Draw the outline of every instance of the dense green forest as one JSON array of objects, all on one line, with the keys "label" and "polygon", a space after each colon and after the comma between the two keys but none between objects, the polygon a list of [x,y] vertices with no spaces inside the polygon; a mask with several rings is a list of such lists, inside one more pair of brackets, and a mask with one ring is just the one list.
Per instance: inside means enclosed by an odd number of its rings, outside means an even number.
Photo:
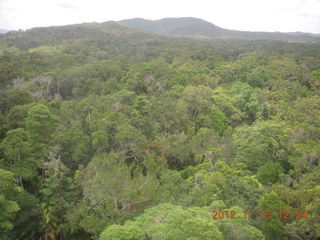
[{"label": "dense green forest", "polygon": [[262,40],[193,39],[163,36],[130,29],[113,22],[99,24],[93,23],[35,29],[8,33],[0,37],[0,240],[201,240],[290,240],[313,240],[320,238],[320,43],[292,43]]}]

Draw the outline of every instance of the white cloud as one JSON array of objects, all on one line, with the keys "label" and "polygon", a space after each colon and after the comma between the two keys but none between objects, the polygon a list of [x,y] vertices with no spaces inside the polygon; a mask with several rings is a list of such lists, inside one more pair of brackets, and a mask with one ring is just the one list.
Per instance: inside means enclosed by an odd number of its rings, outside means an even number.
[{"label": "white cloud", "polygon": [[41,26],[60,25],[94,21],[101,22],[111,20],[118,20],[136,17],[141,17],[149,19],[159,19],[165,17],[177,17],[190,16],[202,18],[224,28],[243,30],[260,31],[301,31],[320,32],[320,0],[314,0],[232,0],[165,0],[159,1],[141,0],[116,0],[112,1],[94,0],[12,0],[0,0],[0,28],[16,29],[21,28],[25,29],[37,26]]}]

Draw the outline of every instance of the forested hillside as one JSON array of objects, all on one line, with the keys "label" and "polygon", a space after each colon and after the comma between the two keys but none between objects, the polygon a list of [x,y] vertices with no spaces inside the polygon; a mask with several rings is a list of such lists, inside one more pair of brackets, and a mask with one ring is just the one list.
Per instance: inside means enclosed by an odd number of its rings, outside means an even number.
[{"label": "forested hillside", "polygon": [[320,239],[320,43],[293,43],[265,40],[252,41],[242,40],[201,40],[163,36],[130,29],[113,22],[107,22],[32,29],[27,31],[11,32],[0,37],[0,240],[190,240],[249,240]]}]

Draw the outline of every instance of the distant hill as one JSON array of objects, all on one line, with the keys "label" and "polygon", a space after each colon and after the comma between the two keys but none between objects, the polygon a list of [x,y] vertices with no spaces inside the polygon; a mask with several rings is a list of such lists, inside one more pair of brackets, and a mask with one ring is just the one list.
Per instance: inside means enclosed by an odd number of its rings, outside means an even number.
[{"label": "distant hill", "polygon": [[208,36],[212,37],[225,35],[225,30],[210,23],[200,19],[192,18],[167,18],[155,21],[142,19],[143,18],[137,18],[133,19],[119,21],[119,23],[128,27],[156,33],[161,34],[179,36]]},{"label": "distant hill", "polygon": [[214,38],[234,38],[250,40],[258,40],[262,39],[271,40],[278,40],[294,42],[320,42],[320,35],[314,34],[297,32],[295,33],[267,32],[258,32],[240,31],[224,29],[217,26],[209,22],[205,21],[201,19],[189,17],[183,18],[166,18],[159,20],[148,20],[140,18],[128,19],[119,21],[120,24],[128,27],[145,31],[161,34],[172,36],[189,37]]},{"label": "distant hill", "polygon": [[0,29],[0,34],[4,34],[8,32],[10,32],[10,30],[2,29]]}]

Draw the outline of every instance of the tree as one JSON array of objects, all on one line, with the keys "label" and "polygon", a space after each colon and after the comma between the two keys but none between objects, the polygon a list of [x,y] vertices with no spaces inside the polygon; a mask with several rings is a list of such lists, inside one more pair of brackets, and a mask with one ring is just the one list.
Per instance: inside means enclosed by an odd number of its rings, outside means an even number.
[{"label": "tree", "polygon": [[263,240],[266,238],[265,237],[261,231],[255,227],[250,225],[250,221],[248,216],[245,220],[242,215],[244,211],[243,209],[237,206],[234,206],[228,209],[219,209],[219,211],[230,212],[228,213],[234,212],[238,217],[235,219],[227,219],[227,218],[216,220],[217,221],[218,221],[219,230],[223,233],[224,239],[237,240]]},{"label": "tree", "polygon": [[12,130],[8,131],[5,139],[1,142],[0,147],[3,151],[5,155],[5,157],[0,163],[11,171],[17,179],[17,181],[22,188],[23,186],[22,178],[29,179],[36,175],[36,170],[40,163],[36,161],[32,152],[32,148],[28,138],[27,134],[23,128],[19,128]]},{"label": "tree", "polygon": [[265,211],[269,211],[272,215],[272,219],[266,219],[266,216],[261,214],[260,215],[256,222],[259,228],[265,235],[267,240],[272,239],[278,240],[286,238],[287,234],[285,233],[283,228],[285,223],[284,224],[284,219],[280,219],[279,215],[279,211],[283,211],[284,210],[288,211],[292,213],[292,208],[283,201],[278,194],[272,191],[272,192],[266,194],[261,197],[256,208],[256,212]]},{"label": "tree", "polygon": [[293,148],[289,141],[291,130],[289,126],[285,122],[269,121],[262,121],[254,124],[250,126],[246,126],[238,127],[235,132],[233,136],[234,141],[237,145],[235,160],[245,163],[250,169],[256,171],[259,167],[268,162],[273,162],[280,163],[286,172],[292,167],[289,163],[288,159],[290,155],[294,153]]},{"label": "tree", "polygon": [[283,169],[280,164],[281,163],[277,163],[269,162],[260,167],[257,172],[257,176],[260,182],[264,184],[273,183],[277,182],[279,179],[279,175],[283,173]]},{"label": "tree", "polygon": [[148,238],[157,239],[157,240],[164,239],[170,239],[174,240],[185,239],[203,240],[210,239],[223,239],[222,235],[215,224],[211,220],[208,212],[204,209],[195,209],[185,210],[178,206],[170,204],[162,204],[155,207],[146,210],[144,214],[136,218],[135,222],[140,226]]},{"label": "tree", "polygon": [[[234,240],[238,239],[243,240],[249,239],[256,240],[254,239],[264,240],[264,236],[257,228],[250,226],[248,220],[240,219],[223,219],[215,220],[210,217],[212,211],[208,211],[209,207],[195,207],[183,208],[179,206],[167,203],[164,203],[148,209],[141,215],[135,218],[134,221],[128,221],[123,226],[117,225],[111,225],[101,234],[100,239],[114,239],[110,236],[115,236],[120,237],[117,239],[135,239],[132,234],[129,238],[129,234],[126,234],[129,229],[135,227],[135,233],[139,232],[141,235],[141,239],[153,239],[157,240],[166,239],[178,240],[182,239],[195,240],[218,239],[229,239]],[[238,207],[233,207],[230,209],[220,209],[226,211],[235,211],[239,214],[241,214],[243,210]]]},{"label": "tree", "polygon": [[[19,210],[20,209],[16,201],[16,197],[17,193],[21,190],[15,185],[15,180],[12,173],[8,171],[4,170],[0,168],[0,212],[1,210],[0,219],[0,232],[5,232],[11,230],[14,226],[12,222],[16,214]],[[0,237],[1,237],[1,233],[0,233]]]},{"label": "tree", "polygon": [[261,107],[258,101],[258,91],[246,83],[239,82],[235,82],[229,85],[217,87],[213,92],[212,98],[214,104],[219,110],[223,112],[229,121],[230,124],[234,126],[242,122],[250,124],[260,117]]},{"label": "tree", "polygon": [[133,222],[129,222],[125,224],[127,225],[122,226],[118,225],[110,225],[106,230],[102,232],[100,236],[100,240],[142,240],[146,239],[145,235],[141,228],[139,227],[137,223]]},{"label": "tree", "polygon": [[151,175],[144,176],[141,169],[126,164],[124,153],[118,153],[112,152],[108,154],[99,154],[94,157],[83,172],[81,174],[81,184],[83,191],[83,200],[88,203],[88,208],[91,209],[92,215],[96,214],[97,218],[109,224],[116,223],[121,220],[130,218],[141,212],[146,207],[156,203],[160,202],[168,196],[167,192],[163,191],[157,179]]},{"label": "tree", "polygon": [[56,128],[58,124],[58,119],[55,115],[51,113],[48,107],[43,104],[38,103],[29,110],[28,115],[26,119],[26,131],[32,145],[33,151],[38,153],[38,157],[46,153],[48,149],[49,145],[52,140],[52,137],[55,132]]}]

